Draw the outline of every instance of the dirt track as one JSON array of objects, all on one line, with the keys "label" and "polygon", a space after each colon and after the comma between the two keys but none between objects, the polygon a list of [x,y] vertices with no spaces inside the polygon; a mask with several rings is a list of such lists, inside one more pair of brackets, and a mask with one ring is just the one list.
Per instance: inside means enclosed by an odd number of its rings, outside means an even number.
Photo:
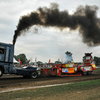
[{"label": "dirt track", "polygon": [[5,89],[10,89],[24,87],[39,86],[43,85],[58,84],[63,83],[76,82],[89,80],[100,79],[100,71],[96,72],[98,71],[94,71],[91,75],[83,76],[76,76],[70,77],[72,76],[64,77],[40,77],[37,79],[25,79],[21,76],[13,75],[3,75],[0,79],[0,91],[4,90]]}]

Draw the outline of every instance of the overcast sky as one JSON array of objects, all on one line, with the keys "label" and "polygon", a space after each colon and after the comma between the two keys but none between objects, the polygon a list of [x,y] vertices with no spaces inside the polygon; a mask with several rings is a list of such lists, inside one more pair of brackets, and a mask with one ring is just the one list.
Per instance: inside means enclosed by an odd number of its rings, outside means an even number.
[{"label": "overcast sky", "polygon": [[[28,59],[32,58],[32,61],[34,61],[36,56],[38,61],[47,62],[48,62],[50,58],[52,63],[53,62],[59,59],[64,59],[65,52],[68,51],[72,52],[73,54],[73,60],[76,62],[81,62],[85,52],[86,53],[93,52],[93,56],[97,56],[100,57],[100,46],[92,47],[90,47],[83,43],[82,40],[81,35],[80,37],[79,32],[78,30],[74,31],[69,31],[68,29],[64,29],[62,32],[60,29],[55,29],[51,27],[45,28],[44,27],[32,26],[29,30],[25,32],[25,34],[20,36],[17,40],[15,46],[15,50],[14,54],[17,55],[22,53],[26,54],[26,55]],[[0,0],[0,42],[9,43],[13,44],[12,43],[14,32],[16,29],[16,27],[21,16],[26,15],[31,12],[34,11],[36,11],[39,7],[43,7],[45,6],[49,7],[50,5],[50,3],[55,3],[59,4],[59,9],[62,10],[66,10],[71,14],[74,12],[79,5],[84,5],[82,6],[89,5],[97,5],[99,8],[100,4],[100,0],[59,0]],[[97,15],[100,19],[100,9],[98,9],[97,14]],[[34,27],[38,28],[38,32],[35,32]]]}]

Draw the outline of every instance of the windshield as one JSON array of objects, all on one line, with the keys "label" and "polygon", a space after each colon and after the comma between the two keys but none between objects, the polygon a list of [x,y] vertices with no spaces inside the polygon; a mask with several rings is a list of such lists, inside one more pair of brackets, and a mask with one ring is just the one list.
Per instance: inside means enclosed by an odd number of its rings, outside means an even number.
[{"label": "windshield", "polygon": [[90,60],[90,56],[88,56],[87,55],[86,60]]},{"label": "windshield", "polygon": [[4,54],[4,48],[0,48],[0,54]]}]

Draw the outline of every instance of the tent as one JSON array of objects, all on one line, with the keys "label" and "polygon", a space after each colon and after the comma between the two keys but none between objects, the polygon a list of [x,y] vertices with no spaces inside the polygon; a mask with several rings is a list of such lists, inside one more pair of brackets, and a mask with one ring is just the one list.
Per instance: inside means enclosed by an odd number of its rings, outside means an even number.
[{"label": "tent", "polygon": [[13,58],[13,63],[15,64],[19,64],[20,62],[19,63],[16,59],[15,61],[15,58]]}]

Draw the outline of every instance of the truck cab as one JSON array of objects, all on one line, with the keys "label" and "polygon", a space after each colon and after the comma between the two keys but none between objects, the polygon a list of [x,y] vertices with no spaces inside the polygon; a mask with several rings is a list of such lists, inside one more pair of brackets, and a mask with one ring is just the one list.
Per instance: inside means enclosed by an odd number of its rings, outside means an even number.
[{"label": "truck cab", "polygon": [[0,41],[0,77],[4,74],[10,73],[11,69],[12,71],[13,66],[13,62],[14,50],[14,45],[10,44],[2,43]]}]

